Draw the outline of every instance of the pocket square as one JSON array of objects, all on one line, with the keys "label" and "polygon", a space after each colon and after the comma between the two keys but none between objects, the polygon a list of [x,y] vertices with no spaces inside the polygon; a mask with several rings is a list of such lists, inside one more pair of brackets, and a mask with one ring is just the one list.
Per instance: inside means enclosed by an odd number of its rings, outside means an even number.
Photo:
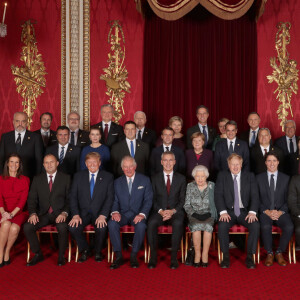
[{"label": "pocket square", "polygon": [[143,189],[145,187],[143,186],[139,186],[138,189]]}]

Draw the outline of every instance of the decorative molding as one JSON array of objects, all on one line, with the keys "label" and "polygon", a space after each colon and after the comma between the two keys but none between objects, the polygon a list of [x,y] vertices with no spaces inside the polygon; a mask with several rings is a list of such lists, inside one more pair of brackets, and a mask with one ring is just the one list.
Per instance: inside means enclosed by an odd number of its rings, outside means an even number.
[{"label": "decorative molding", "polygon": [[66,125],[66,0],[62,0],[61,3],[61,123],[62,125]]}]

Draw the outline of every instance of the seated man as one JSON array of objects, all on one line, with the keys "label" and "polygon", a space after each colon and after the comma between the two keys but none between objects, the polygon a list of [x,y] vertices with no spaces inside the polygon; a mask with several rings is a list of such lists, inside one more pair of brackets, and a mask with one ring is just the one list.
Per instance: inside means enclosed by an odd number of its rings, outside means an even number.
[{"label": "seated man", "polygon": [[35,254],[32,260],[27,263],[27,266],[32,266],[43,260],[43,256],[36,233],[37,230],[49,224],[55,224],[58,232],[58,242],[59,250],[58,265],[61,266],[65,264],[64,256],[68,240],[68,232],[67,219],[69,211],[69,198],[68,200],[71,177],[57,170],[58,162],[55,156],[51,154],[49,154],[44,157],[43,165],[46,171],[34,177],[28,198],[28,210],[30,216],[27,223],[24,224],[24,232],[27,239],[30,244],[31,249]]},{"label": "seated man", "polygon": [[100,263],[103,259],[102,251],[103,243],[106,237],[107,225],[106,221],[109,215],[113,201],[114,192],[113,185],[113,175],[103,170],[99,170],[101,163],[101,159],[99,153],[95,152],[89,152],[84,159],[88,170],[81,171],[75,174],[72,185],[70,195],[70,208],[72,219],[69,223],[69,230],[76,241],[81,255],[78,261],[80,263],[85,262],[91,254],[90,250],[83,231],[86,226],[90,224],[94,225],[95,235],[95,260]]},{"label": "seated man", "polygon": [[154,210],[149,219],[147,231],[151,254],[148,268],[151,269],[156,267],[157,261],[157,230],[159,226],[166,225],[172,225],[172,236],[171,269],[175,269],[178,267],[177,254],[182,237],[184,225],[184,213],[183,206],[185,202],[186,182],[185,176],[182,175],[174,171],[174,166],[176,162],[174,152],[168,151],[161,154],[161,163],[163,167],[163,171],[158,173],[152,177],[153,195],[153,208]]},{"label": "seated man", "polygon": [[273,265],[274,257],[272,246],[272,224],[280,227],[282,231],[278,248],[275,253],[275,258],[279,265],[286,266],[287,264],[282,254],[286,249],[293,233],[293,224],[290,216],[288,212],[287,198],[289,179],[290,177],[278,171],[279,158],[276,152],[269,152],[265,158],[265,163],[267,167],[267,171],[256,176],[258,184],[260,200],[260,219],[262,240],[264,247],[267,252],[267,257],[265,263],[268,267]]},{"label": "seated man", "polygon": [[230,264],[229,251],[229,231],[232,226],[236,224],[245,226],[249,232],[246,263],[247,268],[254,270],[255,266],[252,255],[256,253],[257,244],[259,236],[259,225],[257,217],[259,206],[259,199],[257,185],[254,174],[246,171],[242,171],[243,158],[237,154],[233,153],[227,158],[229,170],[220,172],[218,176],[215,188],[215,202],[217,210],[220,215],[218,226],[218,235],[222,253],[223,251],[223,260],[221,263],[221,268],[229,268]]},{"label": "seated man", "polygon": [[115,197],[112,209],[111,218],[108,223],[109,232],[111,241],[116,257],[115,261],[110,268],[115,269],[119,267],[123,264],[123,259],[121,250],[120,227],[128,224],[133,225],[135,231],[133,241],[132,251],[130,259],[131,268],[138,268],[139,264],[136,256],[144,239],[146,227],[146,219],[152,206],[152,202],[153,194],[150,179],[142,174],[135,172],[137,165],[133,157],[129,156],[125,156],[121,162],[121,167],[125,175],[122,176],[115,180],[114,184],[115,190]]}]

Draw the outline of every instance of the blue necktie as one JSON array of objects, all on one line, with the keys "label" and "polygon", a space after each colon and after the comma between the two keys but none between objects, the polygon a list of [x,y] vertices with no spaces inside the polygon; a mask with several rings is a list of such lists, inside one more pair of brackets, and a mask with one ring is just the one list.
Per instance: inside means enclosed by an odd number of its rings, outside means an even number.
[{"label": "blue necktie", "polygon": [[202,126],[203,130],[203,133],[205,137],[205,146],[206,146],[208,142],[208,138],[206,128],[206,126]]},{"label": "blue necktie", "polygon": [[59,164],[62,164],[64,159],[64,147],[62,147],[61,150],[59,158]]},{"label": "blue necktie", "polygon": [[252,136],[250,144],[250,147],[253,147],[255,143],[256,137],[256,132],[254,131],[252,131]]},{"label": "blue necktie", "polygon": [[130,141],[130,146],[131,150],[130,148],[131,156],[134,157],[134,148],[133,141]]},{"label": "blue necktie", "polygon": [[91,174],[92,178],[91,176],[90,185],[90,189],[91,199],[93,195],[93,192],[95,184],[94,178],[95,174]]},{"label": "blue necktie", "polygon": [[130,177],[128,185],[129,191],[130,196],[131,195],[132,187],[132,180]]}]

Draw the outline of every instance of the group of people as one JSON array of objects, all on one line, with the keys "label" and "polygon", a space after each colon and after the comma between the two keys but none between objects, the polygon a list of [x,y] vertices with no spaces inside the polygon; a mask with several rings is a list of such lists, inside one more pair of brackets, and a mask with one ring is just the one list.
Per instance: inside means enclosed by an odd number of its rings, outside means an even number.
[{"label": "group of people", "polygon": [[[27,130],[28,116],[22,112],[15,113],[13,120],[14,130],[2,135],[0,145],[0,246],[0,267],[10,264],[10,250],[18,236],[20,229],[24,223],[24,233],[35,256],[26,264],[32,267],[44,259],[37,236],[36,231],[49,224],[55,224],[58,232],[58,266],[64,265],[69,231],[76,241],[80,254],[78,262],[83,263],[92,255],[92,250],[84,235],[84,228],[91,223],[95,228],[94,255],[97,263],[105,259],[102,252],[108,231],[116,258],[109,268],[116,269],[124,263],[119,228],[127,224],[135,227],[130,262],[132,268],[140,267],[137,257],[146,233],[150,249],[149,270],[157,266],[158,227],[162,225],[172,225],[171,252],[171,269],[179,267],[177,256],[186,220],[190,229],[195,253],[193,267],[207,267],[209,250],[213,231],[216,223],[223,259],[220,266],[227,269],[230,265],[229,246],[229,230],[235,224],[246,226],[249,232],[246,263],[247,268],[256,268],[253,259],[260,234],[267,254],[265,265],[271,266],[275,259],[281,267],[287,264],[283,255],[295,229],[296,242],[300,245],[300,211],[299,139],[295,136],[296,126],[294,121],[286,121],[285,134],[273,144],[269,128],[259,128],[260,118],[256,111],[248,115],[249,130],[237,136],[238,129],[235,121],[224,118],[218,122],[220,136],[214,128],[207,125],[210,110],[201,104],[195,112],[199,123],[188,129],[186,137],[182,134],[183,120],[176,116],[171,118],[167,127],[163,129],[158,139],[154,131],[146,127],[146,114],[140,110],[134,114],[134,121],[125,121],[124,128],[112,121],[114,112],[110,104],[101,106],[101,122],[92,126],[89,133],[80,129],[80,115],[76,112],[68,113],[66,126],[59,126],[55,132],[51,130],[52,114],[47,112],[40,116],[41,128],[33,133]],[[282,231],[278,247],[272,250],[272,225],[278,225]]]}]

